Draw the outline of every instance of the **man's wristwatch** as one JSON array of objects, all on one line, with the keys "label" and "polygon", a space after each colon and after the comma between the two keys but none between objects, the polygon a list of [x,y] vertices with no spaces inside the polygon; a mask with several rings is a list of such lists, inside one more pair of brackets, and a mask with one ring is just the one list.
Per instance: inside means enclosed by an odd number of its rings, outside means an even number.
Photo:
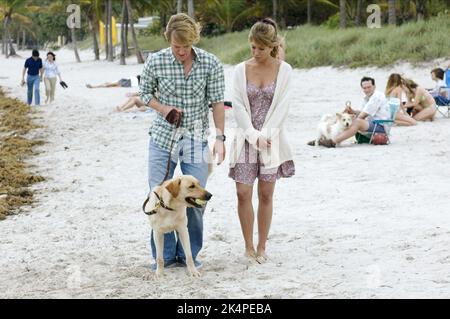
[{"label": "man's wristwatch", "polygon": [[221,141],[224,142],[226,141],[226,136],[224,135],[218,135],[217,134],[216,139]]}]

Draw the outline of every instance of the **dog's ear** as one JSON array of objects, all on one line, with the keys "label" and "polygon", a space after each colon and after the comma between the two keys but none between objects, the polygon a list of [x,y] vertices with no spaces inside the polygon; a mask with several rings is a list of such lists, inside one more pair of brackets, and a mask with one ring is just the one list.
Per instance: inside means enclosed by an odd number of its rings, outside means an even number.
[{"label": "dog's ear", "polygon": [[340,113],[336,113],[337,118],[340,118],[338,119],[342,118],[342,114]]},{"label": "dog's ear", "polygon": [[166,187],[166,188],[171,194],[175,199],[178,195],[180,190],[181,182],[181,178],[178,178],[169,183]]}]

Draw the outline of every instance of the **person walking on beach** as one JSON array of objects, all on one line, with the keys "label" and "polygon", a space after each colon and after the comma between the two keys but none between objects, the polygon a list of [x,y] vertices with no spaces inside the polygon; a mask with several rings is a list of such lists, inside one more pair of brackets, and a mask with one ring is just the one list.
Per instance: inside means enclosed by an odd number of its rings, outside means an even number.
[{"label": "person walking on beach", "polygon": [[[230,151],[230,167],[229,176],[235,181],[238,201],[238,213],[245,244],[245,256],[255,258],[257,262],[262,263],[267,260],[266,249],[266,243],[271,225],[273,210],[273,196],[276,182],[279,178],[292,176],[296,173],[291,150],[287,138],[284,125],[289,111],[290,97],[289,99],[292,69],[290,65],[278,58],[279,42],[276,23],[270,19],[265,19],[252,26],[249,37],[251,48],[252,58],[236,66],[234,78],[233,105],[235,119],[238,125],[238,129]],[[254,211],[252,203],[253,188],[256,178],[258,178],[258,196],[259,200],[258,215],[258,244],[256,250],[253,241]]]},{"label": "person walking on beach", "polygon": [[[168,178],[172,178],[176,166],[179,160],[182,174],[191,175],[198,179],[202,187],[207,186],[209,149],[207,140],[209,123],[208,116],[209,112],[208,105],[210,101],[213,106],[213,117],[216,130],[216,139],[212,154],[218,156],[218,164],[222,163],[225,155],[224,114],[224,69],[216,56],[194,46],[200,39],[200,27],[192,18],[182,13],[171,17],[166,27],[165,36],[171,46],[153,54],[146,61],[142,75],[140,87],[140,97],[143,102],[159,113],[150,128],[149,159],[149,184],[150,190],[159,185],[164,179],[170,154],[172,155]],[[196,268],[202,267],[197,258],[203,244],[203,209],[187,208],[188,228],[192,253]],[[186,265],[186,258],[181,244],[173,232],[164,236],[164,263],[166,267],[176,263]],[[157,258],[152,231],[151,240],[152,256]],[[174,123],[181,119],[180,129],[176,130]],[[173,137],[176,143],[171,148]],[[157,269],[154,263],[151,268]]]},{"label": "person walking on beach", "polygon": [[[33,96],[33,90],[34,88],[35,103],[36,107],[40,105],[40,82],[42,78],[43,72],[43,64],[41,59],[39,56],[39,50],[32,50],[32,57],[28,58],[25,63],[22,74],[21,87],[27,83],[27,104],[30,105],[32,104]],[[27,79],[25,83],[25,75],[27,72]]]},{"label": "person walking on beach", "polygon": [[57,65],[55,61],[57,56],[52,52],[48,52],[46,62],[45,60],[43,64],[44,74],[44,82],[46,90],[46,104],[50,103],[54,101],[56,88],[57,76],[61,82],[63,81],[59,70]]}]

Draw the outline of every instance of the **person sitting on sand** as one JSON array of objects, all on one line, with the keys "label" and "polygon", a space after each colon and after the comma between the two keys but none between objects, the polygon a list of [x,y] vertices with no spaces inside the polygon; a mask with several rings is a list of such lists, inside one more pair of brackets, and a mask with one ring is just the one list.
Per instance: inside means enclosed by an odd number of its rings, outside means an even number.
[{"label": "person sitting on sand", "polygon": [[119,81],[115,82],[107,82],[103,84],[99,85],[96,85],[86,84],[86,87],[91,89],[100,88],[122,87],[126,88],[135,87],[139,87],[140,81],[140,75],[137,76],[130,79],[120,79]]},{"label": "person sitting on sand", "polygon": [[124,112],[128,110],[129,110],[135,106],[137,107],[139,111],[144,112],[148,109],[139,97],[139,92],[134,92],[136,93],[129,93],[125,96],[129,97],[129,98],[126,102],[119,106],[115,107],[114,111],[119,112]]},{"label": "person sitting on sand", "polygon": [[432,80],[436,82],[435,88],[434,89],[430,89],[428,90],[433,97],[437,97],[443,93],[445,94],[447,92],[443,91],[442,93],[441,88],[446,87],[446,84],[444,80],[445,71],[441,68],[436,68],[431,71],[431,76]]},{"label": "person sitting on sand", "polygon": [[436,103],[433,97],[425,88],[421,87],[416,83],[412,80],[408,79],[404,79],[404,88],[407,93],[408,101],[406,105],[407,108],[412,108],[412,116],[416,121],[420,121],[433,120],[437,110]]},{"label": "person sitting on sand", "polygon": [[[403,80],[400,74],[393,73],[389,76],[388,81],[385,92],[386,98],[398,98],[401,102],[402,96],[404,92],[403,87]],[[395,120],[395,124],[403,126],[410,126],[415,125],[418,123],[407,113],[406,108],[401,105],[400,109],[398,111]]]},{"label": "person sitting on sand", "polygon": [[[327,139],[323,139],[319,141],[319,145],[324,146],[329,148],[336,147],[336,145],[353,136],[358,132],[365,133],[385,133],[384,125],[375,125],[374,120],[385,120],[390,119],[390,113],[388,100],[382,92],[376,91],[375,80],[369,77],[363,77],[361,81],[361,86],[365,95],[364,104],[362,111],[355,111],[349,106],[346,107],[345,112],[356,116],[351,126],[336,137],[335,140]],[[315,141],[312,141],[307,144],[314,147]]]}]

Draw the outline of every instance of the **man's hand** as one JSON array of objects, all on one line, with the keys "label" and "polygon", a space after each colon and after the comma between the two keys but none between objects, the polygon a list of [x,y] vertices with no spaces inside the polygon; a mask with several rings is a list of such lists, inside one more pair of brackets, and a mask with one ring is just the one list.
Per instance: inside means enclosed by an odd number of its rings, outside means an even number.
[{"label": "man's hand", "polygon": [[257,142],[257,146],[261,149],[267,149],[271,147],[271,140],[264,137],[259,137]]},{"label": "man's hand", "polygon": [[163,107],[162,114],[167,121],[171,124],[174,124],[178,122],[181,117],[182,113],[182,109],[170,106]]},{"label": "man's hand", "polygon": [[223,162],[225,158],[226,152],[225,146],[223,141],[219,140],[216,140],[216,141],[213,148],[213,158],[216,158],[216,154],[217,156],[217,165],[221,165]]},{"label": "man's hand", "polygon": [[25,84],[25,82],[22,78],[20,86],[21,84],[22,88]]},{"label": "man's hand", "polygon": [[356,115],[356,112],[350,107],[352,106],[346,106],[345,111],[344,109],[344,113],[353,114],[351,115]]}]

